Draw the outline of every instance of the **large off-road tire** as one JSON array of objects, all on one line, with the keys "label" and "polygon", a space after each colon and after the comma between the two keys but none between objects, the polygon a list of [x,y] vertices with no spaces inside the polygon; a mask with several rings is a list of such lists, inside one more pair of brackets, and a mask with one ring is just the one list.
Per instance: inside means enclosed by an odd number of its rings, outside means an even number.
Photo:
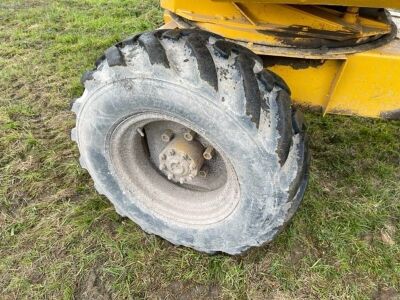
[{"label": "large off-road tire", "polygon": [[[85,88],[83,95],[72,106],[77,116],[76,127],[72,132],[72,139],[78,142],[81,166],[88,170],[94,181],[97,191],[110,199],[118,213],[133,220],[146,232],[158,235],[177,245],[183,245],[209,253],[220,251],[231,254],[239,254],[250,248],[271,241],[293,215],[300,203],[306,187],[308,159],[302,114],[291,109],[290,90],[278,76],[264,69],[260,58],[247,49],[200,30],[159,30],[138,35],[109,48],[96,63],[96,69],[86,73],[82,78]],[[209,173],[187,173],[189,177],[180,177],[180,183],[167,178],[162,161],[167,156],[176,154],[165,143],[187,129],[198,139],[188,153],[195,156],[198,150],[214,147],[213,158],[203,164]],[[179,160],[178,171],[183,174],[185,159],[192,161],[185,152]],[[174,173],[177,169],[176,163],[170,168]],[[158,139],[162,133],[166,136],[164,140]],[[163,147],[169,151],[163,157]]]}]

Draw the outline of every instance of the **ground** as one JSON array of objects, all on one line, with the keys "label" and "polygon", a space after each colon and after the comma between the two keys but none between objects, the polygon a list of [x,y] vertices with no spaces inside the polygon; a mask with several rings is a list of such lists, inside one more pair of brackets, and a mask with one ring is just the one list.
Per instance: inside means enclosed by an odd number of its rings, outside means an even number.
[{"label": "ground", "polygon": [[0,290],[2,299],[289,299],[297,298],[318,299],[399,299],[400,283],[400,203],[400,123],[340,116],[322,116],[315,113],[306,113],[312,154],[310,183],[303,204],[291,223],[274,242],[264,247],[252,250],[243,256],[207,255],[185,248],[174,246],[157,237],[145,234],[132,221],[118,216],[106,198],[98,195],[88,174],[79,167],[77,146],[70,140],[70,131],[75,121],[69,107],[70,100],[81,95],[80,74],[91,67],[97,57],[113,43],[135,33],[155,28],[162,23],[158,1],[122,0],[1,0],[0,7]]}]

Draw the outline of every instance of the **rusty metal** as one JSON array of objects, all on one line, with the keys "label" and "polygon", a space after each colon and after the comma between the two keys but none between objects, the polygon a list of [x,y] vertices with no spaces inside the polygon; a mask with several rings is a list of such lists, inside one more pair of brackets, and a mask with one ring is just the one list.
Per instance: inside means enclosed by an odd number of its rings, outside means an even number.
[{"label": "rusty metal", "polygon": [[183,136],[185,140],[190,142],[191,140],[192,142],[196,134],[195,132],[189,129],[188,129],[184,132]]},{"label": "rusty metal", "polygon": [[211,160],[213,158],[214,152],[214,148],[212,146],[208,146],[203,153],[203,155],[204,159],[209,160]]},{"label": "rusty metal", "polygon": [[181,137],[175,137],[164,149],[159,156],[159,169],[166,175],[168,179],[182,184],[192,180],[196,176],[197,176],[204,162],[203,153],[203,146],[196,140],[188,141]]},{"label": "rusty metal", "polygon": [[174,136],[174,134],[172,130],[170,129],[168,129],[164,131],[161,136],[162,141],[168,143],[166,142],[170,142]]}]

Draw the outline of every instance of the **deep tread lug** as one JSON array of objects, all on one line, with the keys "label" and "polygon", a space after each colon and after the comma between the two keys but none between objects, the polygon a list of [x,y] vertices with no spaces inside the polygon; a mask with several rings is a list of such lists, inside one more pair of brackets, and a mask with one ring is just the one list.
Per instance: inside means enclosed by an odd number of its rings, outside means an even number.
[{"label": "deep tread lug", "polygon": [[119,48],[115,46],[113,46],[106,50],[105,54],[107,62],[110,67],[117,66],[124,66],[126,65],[124,57]]},{"label": "deep tread lug", "polygon": [[274,86],[275,79],[270,72],[265,71],[263,70],[262,72],[258,73],[258,77],[259,79],[263,84],[265,88],[268,92],[271,92],[273,90]]},{"label": "deep tread lug", "polygon": [[162,38],[164,38],[174,40],[179,40],[182,36],[182,30],[176,29],[170,29],[172,30],[168,30],[162,34]]},{"label": "deep tread lug", "polygon": [[302,184],[304,184],[304,180],[307,182],[310,159],[310,154],[308,150],[308,140],[307,136],[303,133],[300,133],[301,138],[302,142],[298,146],[298,150],[300,153],[298,156],[297,161],[297,165],[300,171],[297,172],[296,178],[292,181],[290,186],[289,189],[289,197],[290,201],[292,201]]},{"label": "deep tread lug", "polygon": [[186,45],[191,51],[197,62],[199,72],[201,78],[207,82],[218,92],[218,81],[216,69],[215,64],[211,55],[207,47],[206,46],[206,42],[199,35],[193,34],[187,38]]},{"label": "deep tread lug", "polygon": [[257,128],[259,127],[261,107],[261,97],[259,88],[256,76],[253,71],[253,67],[255,63],[252,59],[247,56],[241,53],[236,60],[236,64],[242,76],[243,80],[243,86],[245,94],[246,102],[246,115],[251,116],[251,121],[254,122]]},{"label": "deep tread lug", "polygon": [[80,80],[81,84],[84,85],[86,81],[91,80],[95,79],[94,78],[93,76],[94,72],[95,71],[85,71]]},{"label": "deep tread lug", "polygon": [[126,47],[124,46],[134,45],[137,41],[137,40],[141,34],[136,34],[138,35],[131,36],[116,44],[115,46],[119,48]]},{"label": "deep tread lug", "polygon": [[263,62],[261,58],[253,52],[246,48],[240,45],[233,43],[229,41],[221,40],[219,40],[214,43],[214,47],[217,52],[218,53],[222,56],[226,58],[230,56],[232,52],[239,54],[243,54],[249,57],[263,65]]},{"label": "deep tread lug", "polygon": [[96,60],[95,63],[96,68],[100,66],[99,65],[106,59],[106,57],[104,54]]},{"label": "deep tread lug", "polygon": [[304,118],[304,116],[302,112],[294,108],[292,110],[292,123],[294,134],[296,134],[301,133],[305,131]]},{"label": "deep tread lug", "polygon": [[292,141],[292,119],[291,115],[290,110],[291,103],[290,98],[287,92],[283,90],[279,90],[276,100],[278,108],[278,124],[277,129],[280,135],[278,139],[277,153],[278,153],[280,160],[280,164],[283,165],[287,159],[290,148]]},{"label": "deep tread lug", "polygon": [[139,45],[145,50],[148,55],[150,62],[152,65],[156,64],[160,64],[167,68],[169,68],[170,67],[166,52],[164,48],[160,42],[154,35],[153,33],[146,33],[141,35],[138,39]]}]

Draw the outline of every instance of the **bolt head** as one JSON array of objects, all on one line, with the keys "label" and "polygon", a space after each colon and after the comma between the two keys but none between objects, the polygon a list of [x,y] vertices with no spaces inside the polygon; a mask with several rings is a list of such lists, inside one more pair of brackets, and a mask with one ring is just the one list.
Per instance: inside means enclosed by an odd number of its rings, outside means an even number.
[{"label": "bolt head", "polygon": [[206,177],[207,176],[207,172],[203,170],[201,170],[200,172],[199,170],[199,175],[202,177]]},{"label": "bolt head", "polygon": [[188,141],[192,141],[193,139],[193,137],[191,133],[185,133],[184,135],[184,139]]},{"label": "bolt head", "polygon": [[210,154],[206,153],[202,156],[207,160],[211,160],[212,156]]}]

